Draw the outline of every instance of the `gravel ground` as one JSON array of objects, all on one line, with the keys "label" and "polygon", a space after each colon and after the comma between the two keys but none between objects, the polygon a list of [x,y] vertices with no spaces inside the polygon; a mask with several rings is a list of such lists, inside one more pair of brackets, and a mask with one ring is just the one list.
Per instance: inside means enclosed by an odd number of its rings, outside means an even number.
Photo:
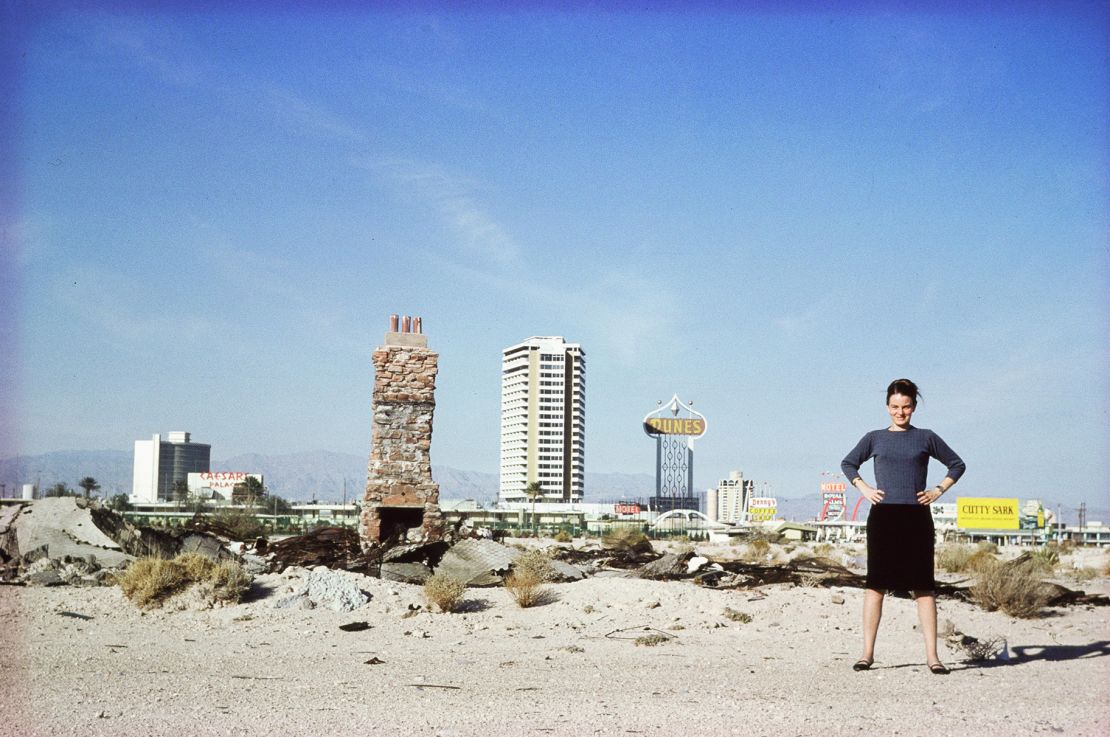
[{"label": "gravel ground", "polygon": [[[371,602],[352,612],[274,608],[273,604],[304,571],[258,577],[249,602],[217,609],[140,612],[115,588],[0,588],[0,612],[6,627],[0,650],[0,690],[6,698],[1,735],[483,735],[945,735],[1110,734],[1110,608],[1072,607],[1035,620],[1016,620],[960,602],[942,600],[940,616],[972,636],[1007,638],[1012,659],[977,665],[940,646],[954,672],[943,678],[926,670],[912,601],[888,598],[875,668],[855,674],[850,667],[858,655],[860,590],[782,586],[750,591],[713,591],[685,583],[602,577],[552,586],[553,602],[519,610],[504,589],[470,589],[465,614],[407,613],[424,602],[421,587],[356,577]],[[636,645],[635,637],[662,632],[671,638],[656,646]],[[752,615],[751,623],[739,623],[724,616],[725,607]],[[1104,577],[1081,585],[1087,591],[1110,591]],[[340,624],[368,621],[369,630],[342,632]]]}]

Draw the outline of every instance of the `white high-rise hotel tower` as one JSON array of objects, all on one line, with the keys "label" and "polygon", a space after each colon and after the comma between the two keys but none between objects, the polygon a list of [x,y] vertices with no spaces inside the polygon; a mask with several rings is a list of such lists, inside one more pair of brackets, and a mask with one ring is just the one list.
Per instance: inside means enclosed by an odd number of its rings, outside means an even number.
[{"label": "white high-rise hotel tower", "polygon": [[584,482],[585,356],[579,345],[566,343],[562,337],[531,337],[523,342],[504,349],[502,371],[500,473],[499,498],[503,501],[528,501],[524,488],[530,483],[539,482],[543,494],[536,501],[549,502],[582,501]]}]

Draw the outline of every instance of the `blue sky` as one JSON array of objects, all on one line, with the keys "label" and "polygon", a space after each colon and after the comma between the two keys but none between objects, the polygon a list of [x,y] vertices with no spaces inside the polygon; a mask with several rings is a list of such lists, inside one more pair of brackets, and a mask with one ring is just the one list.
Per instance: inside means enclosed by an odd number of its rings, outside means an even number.
[{"label": "blue sky", "polygon": [[921,12],[864,5],[823,13],[800,5],[774,13],[708,4],[684,13],[552,9],[455,11],[433,4],[336,11],[142,11],[129,4],[29,15],[8,5],[6,84],[13,85],[14,206],[6,217],[4,322],[9,453],[129,447],[155,431],[188,430],[220,459],[245,452],[369,451],[370,356],[393,313],[420,315],[441,364],[432,462],[491,473],[497,469],[500,349],[532,335],[564,335],[587,352],[587,471],[653,472],[654,449],[639,427],[642,416],[676,392],[709,418],[697,450],[696,485],[703,489],[736,468],[786,497],[811,493],[864,431],[886,425],[883,389],[893,377],[911,376],[925,391],[915,424],[937,430],[969,463],[961,494],[1043,496],[1072,502],[1110,502],[1110,303],[1107,12],[1091,5]]}]

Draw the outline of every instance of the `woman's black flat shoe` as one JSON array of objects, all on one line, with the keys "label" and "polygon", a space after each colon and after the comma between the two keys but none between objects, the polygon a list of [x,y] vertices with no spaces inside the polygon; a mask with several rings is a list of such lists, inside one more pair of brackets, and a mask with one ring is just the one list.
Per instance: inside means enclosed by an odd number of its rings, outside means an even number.
[{"label": "woman's black flat shoe", "polygon": [[928,666],[930,671],[934,674],[941,675],[946,675],[950,673],[950,669],[943,664],[938,662],[938,663],[931,664]]},{"label": "woman's black flat shoe", "polygon": [[865,671],[870,669],[873,663],[874,662],[862,659],[853,664],[852,669],[855,671]]}]

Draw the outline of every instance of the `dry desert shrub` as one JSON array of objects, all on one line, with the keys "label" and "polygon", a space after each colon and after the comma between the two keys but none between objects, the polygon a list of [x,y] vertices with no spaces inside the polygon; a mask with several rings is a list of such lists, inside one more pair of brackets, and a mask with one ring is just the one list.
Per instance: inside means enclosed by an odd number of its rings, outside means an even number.
[{"label": "dry desert shrub", "polygon": [[549,592],[542,584],[544,579],[539,576],[536,571],[528,569],[519,569],[513,571],[505,578],[504,585],[520,608],[529,608],[546,602],[549,598]]},{"label": "dry desert shrub", "polygon": [[974,547],[964,544],[950,543],[942,546],[936,551],[936,566],[951,573],[960,573],[975,572],[990,566],[997,561],[997,547],[989,543],[982,543]]},{"label": "dry desert shrub", "polygon": [[205,598],[212,602],[231,603],[238,602],[250,587],[251,577],[236,561],[217,562],[198,553],[186,553],[172,559],[142,558],[131,564],[117,580],[124,595],[141,608],[149,608],[159,605],[167,599],[193,585],[203,586]]},{"label": "dry desert shrub", "polygon": [[994,637],[986,639],[982,639],[968,635],[959,630],[951,620],[946,620],[940,629],[939,634],[951,649],[962,652],[969,661],[980,662],[990,659],[998,655],[1008,646],[1005,637]]},{"label": "dry desert shrub", "polygon": [[159,604],[166,598],[184,589],[187,584],[184,568],[171,561],[157,558],[142,558],[133,562],[117,579],[123,595],[141,608],[148,608]]},{"label": "dry desert shrub", "polygon": [[531,576],[539,582],[551,581],[554,577],[554,572],[550,558],[543,550],[533,549],[525,552],[517,558],[512,567],[514,572]]},{"label": "dry desert shrub", "polygon": [[256,516],[254,510],[249,509],[224,509],[219,511],[211,516],[214,522],[223,527],[224,531],[234,540],[242,542],[250,541],[265,535],[266,531],[264,526]]},{"label": "dry desert shrub", "polygon": [[1100,574],[1098,570],[1094,568],[1086,566],[1074,569],[1069,574],[1072,579],[1079,583],[1087,582],[1099,577]]},{"label": "dry desert shrub", "polygon": [[428,602],[444,613],[449,613],[455,611],[461,603],[466,587],[464,582],[445,574],[433,574],[424,582],[424,595]]},{"label": "dry desert shrub", "polygon": [[661,633],[651,633],[653,634],[644,635],[636,638],[634,641],[636,646],[646,646],[650,647],[662,644],[672,639],[671,637]]},{"label": "dry desert shrub", "polygon": [[564,543],[569,543],[573,541],[573,536],[566,530],[559,530],[553,537],[553,541]]},{"label": "dry desert shrub", "polygon": [[1060,554],[1055,550],[1047,546],[1043,546],[1032,551],[1026,554],[1040,573],[1047,575],[1054,571],[1060,560]]},{"label": "dry desert shrub", "polygon": [[830,543],[822,542],[814,546],[813,551],[813,556],[817,558],[831,559],[836,554],[836,547]]},{"label": "dry desert shrub", "polygon": [[770,550],[770,544],[765,538],[757,538],[749,541],[741,557],[744,560],[751,562],[762,562],[766,560]]},{"label": "dry desert shrub", "polygon": [[830,578],[829,574],[818,572],[805,572],[798,575],[798,585],[807,588],[817,588],[822,586],[826,580]]},{"label": "dry desert shrub", "polygon": [[198,581],[205,580],[210,572],[216,564],[212,559],[198,553],[193,552],[179,555],[173,560],[182,567],[187,577],[194,581]]},{"label": "dry desert shrub", "polygon": [[735,610],[729,607],[726,607],[723,613],[726,618],[744,624],[750,623],[753,619],[752,615]]},{"label": "dry desert shrub", "polygon": [[959,573],[967,570],[967,565],[972,555],[973,550],[970,546],[956,543],[950,543],[940,546],[936,551],[935,561],[938,568],[953,573]]},{"label": "dry desert shrub", "polygon": [[973,601],[987,611],[1000,610],[1009,615],[1020,618],[1031,618],[1037,616],[1051,598],[1051,593],[1042,586],[1039,564],[1026,555],[1010,561],[993,563],[985,566],[978,571],[976,581],[970,589]]}]

